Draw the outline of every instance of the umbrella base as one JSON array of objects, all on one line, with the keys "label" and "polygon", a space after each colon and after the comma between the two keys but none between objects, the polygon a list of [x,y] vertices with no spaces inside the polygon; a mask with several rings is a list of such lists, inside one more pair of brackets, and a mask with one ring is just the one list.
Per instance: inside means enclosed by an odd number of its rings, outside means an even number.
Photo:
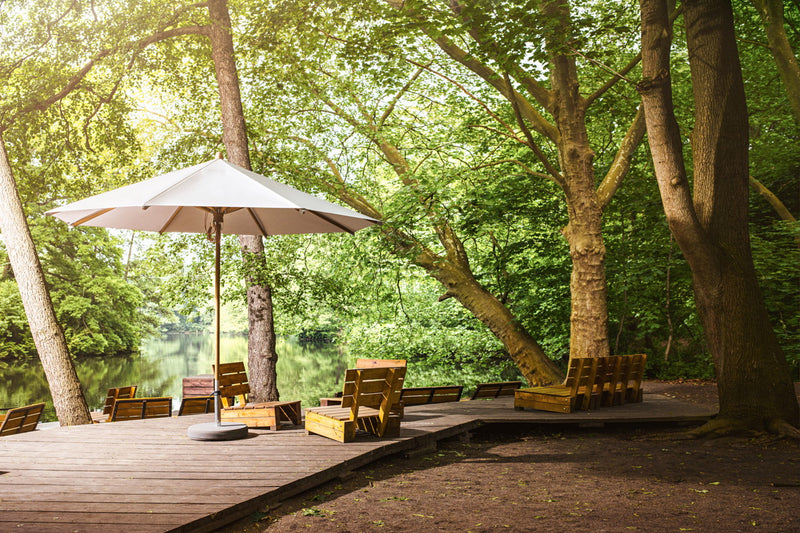
[{"label": "umbrella base", "polygon": [[210,441],[229,440],[236,440],[248,437],[248,428],[245,424],[233,423],[224,423],[219,425],[215,422],[191,425],[188,429],[188,437],[193,440],[206,440]]}]

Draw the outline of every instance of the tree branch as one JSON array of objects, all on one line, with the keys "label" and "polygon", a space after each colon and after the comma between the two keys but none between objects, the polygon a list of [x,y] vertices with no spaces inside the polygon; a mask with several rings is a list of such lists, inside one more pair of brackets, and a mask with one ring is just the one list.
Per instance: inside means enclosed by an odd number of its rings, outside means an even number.
[{"label": "tree branch", "polygon": [[103,50],[99,52],[81,68],[64,84],[60,90],[44,99],[33,101],[21,109],[5,124],[0,124],[0,134],[12,125],[19,116],[33,112],[46,110],[50,106],[64,98],[71,92],[75,90],[92,69],[105,58],[120,51],[135,49],[141,50],[150,45],[173,37],[194,34],[205,34],[208,28],[204,26],[190,26],[171,29],[159,32],[153,35],[135,42]]},{"label": "tree branch", "polygon": [[552,178],[563,190],[566,186],[566,180],[550,162],[544,153],[538,145],[526,125],[521,114],[517,99],[509,78],[507,73],[505,77],[506,84],[508,85],[511,96],[510,100],[518,124],[526,137],[528,146],[534,153],[543,165]]},{"label": "tree branch", "polygon": [[407,83],[400,89],[391,102],[378,121],[378,126],[381,127],[391,114],[400,98],[405,94],[419,77],[423,71],[423,67],[419,67],[414,73]]},{"label": "tree branch", "polygon": [[646,131],[646,125],[643,105],[640,105],[632,123],[622,141],[612,164],[596,192],[599,205],[604,209],[610,202],[614,195],[621,185],[630,168],[633,155],[640,144]]}]

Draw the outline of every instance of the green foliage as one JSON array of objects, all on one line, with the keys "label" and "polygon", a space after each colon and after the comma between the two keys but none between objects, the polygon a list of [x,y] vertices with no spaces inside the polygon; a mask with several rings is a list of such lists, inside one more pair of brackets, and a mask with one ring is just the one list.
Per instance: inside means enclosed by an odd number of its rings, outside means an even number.
[{"label": "green foliage", "polygon": [[426,386],[448,383],[472,385],[478,382],[490,380],[518,379],[519,372],[506,355],[500,342],[456,302],[449,299],[438,303],[435,297],[435,283],[431,280],[410,278],[399,283],[395,301],[384,300],[393,310],[384,305],[380,321],[355,317],[347,322],[341,337],[352,357],[407,359],[409,366],[406,382],[408,386]]},{"label": "green foliage", "polygon": [[776,332],[790,364],[796,369],[800,369],[800,291],[800,271],[797,267],[800,262],[800,248],[797,244],[800,240],[800,223],[776,222],[770,227],[751,230],[751,241],[754,258],[764,299],[772,320],[772,325]]},{"label": "green foliage", "polygon": [[[155,323],[152,317],[144,312],[142,291],[124,278],[121,243],[102,229],[70,230],[61,222],[40,216],[34,219],[31,228],[39,253],[57,319],[64,330],[70,352],[74,355],[96,355],[137,351],[143,336],[152,331]],[[0,340],[0,357],[20,357],[33,355],[35,350],[14,278],[0,279],[0,307],[3,311],[2,328],[3,336]]]},{"label": "green foliage", "polygon": [[[462,17],[453,17],[450,2],[406,1],[407,17],[379,0],[289,0],[261,2],[230,1],[254,169],[309,192],[335,199],[344,187],[353,199],[364,198],[384,214],[384,230],[399,229],[438,253],[443,249],[431,221],[446,220],[461,239],[476,280],[506,305],[553,359],[561,360],[569,351],[570,259],[561,231],[568,219],[560,189],[536,173],[541,167],[532,153],[497,124],[517,125],[510,104],[437,48],[429,37],[448,37],[463,45],[464,24],[477,20],[485,31],[467,52],[499,72],[520,80],[516,67],[548,87],[548,45],[576,56],[582,93],[590,94],[628,63],[638,50],[638,11],[629,4],[592,1],[574,5],[567,27],[540,13],[541,3],[480,0],[463,5]],[[118,239],[98,230],[73,231],[40,216],[44,206],[63,199],[75,199],[211,158],[222,147],[217,94],[207,39],[197,36],[176,38],[145,49],[116,47],[105,68],[92,71],[77,90],[43,112],[21,113],[31,101],[53,93],[83,56],[142,37],[165,25],[172,7],[139,2],[54,3],[55,11],[35,0],[29,13],[34,24],[18,24],[24,3],[8,0],[0,6],[0,26],[16,30],[0,36],[0,70],[7,80],[0,92],[0,125],[14,124],[4,134],[59,317],[73,352],[91,354],[132,350],[158,320],[162,331],[202,331],[210,324],[214,248],[201,235],[124,235]],[[453,299],[438,300],[446,289],[412,265],[418,247],[396,250],[374,229],[350,235],[289,236],[266,239],[263,267],[244,264],[236,237],[223,239],[222,298],[229,311],[226,329],[241,329],[246,306],[244,278],[255,277],[272,287],[278,332],[339,339],[355,356],[409,359],[409,386],[514,379],[517,373],[495,338]],[[614,353],[648,352],[648,377],[710,377],[713,373],[695,311],[689,269],[669,236],[645,146],[635,154],[632,171],[604,214],[611,348]],[[749,2],[735,2],[750,109],[752,173],[799,214],[797,133],[758,18]],[[776,224],[773,210],[755,194],[752,200],[752,245],[764,296],[787,356],[797,365],[800,351],[796,229]],[[587,122],[598,180],[607,171],[640,99],[626,79],[591,104]],[[6,271],[0,280],[0,356],[22,357],[33,349],[14,281]],[[680,123],[691,125],[692,103],[684,44],[676,31],[673,77]],[[370,140],[377,137],[397,145],[411,166],[403,182]],[[177,25],[208,22],[204,5],[187,9]],[[65,11],[64,26],[46,36],[53,12]],[[534,134],[554,162],[554,148]],[[636,67],[625,76],[634,82],[639,76]],[[424,28],[418,13],[434,22]],[[40,56],[29,55],[44,41]],[[132,244],[132,260],[122,258]],[[114,16],[123,5],[127,17]]]},{"label": "green foliage", "polygon": [[18,359],[30,356],[34,351],[33,339],[29,330],[25,313],[16,283],[12,280],[0,280],[0,307],[1,311],[0,320],[0,359],[12,358]]}]

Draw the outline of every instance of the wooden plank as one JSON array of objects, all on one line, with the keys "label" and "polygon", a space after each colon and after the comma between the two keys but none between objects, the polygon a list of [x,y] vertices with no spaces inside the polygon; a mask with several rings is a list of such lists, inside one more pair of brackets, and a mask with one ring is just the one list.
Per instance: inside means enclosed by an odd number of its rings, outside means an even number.
[{"label": "wooden plank", "polygon": [[715,413],[655,395],[648,395],[644,403],[629,403],[615,408],[566,414],[538,411],[513,411],[513,398],[506,397],[477,402],[454,402],[411,406],[397,437],[380,439],[358,432],[353,442],[345,444],[292,428],[275,433],[265,430],[252,430],[250,438],[227,442],[192,441],[185,433],[191,424],[213,421],[213,414],[141,420],[41,430],[0,438],[0,531],[117,531],[151,533],[166,531],[209,532],[259,509],[389,455],[426,446],[435,441],[469,431],[484,423],[544,424],[548,423],[665,420],[701,420]]},{"label": "wooden plank", "polygon": [[207,396],[213,393],[213,374],[205,374],[203,375],[184,377],[182,380],[182,397],[184,398],[192,396]]},{"label": "wooden plank", "polygon": [[508,382],[479,383],[470,398],[471,400],[485,398],[494,398],[502,396],[514,396],[514,391],[522,386],[522,381],[510,381]]}]

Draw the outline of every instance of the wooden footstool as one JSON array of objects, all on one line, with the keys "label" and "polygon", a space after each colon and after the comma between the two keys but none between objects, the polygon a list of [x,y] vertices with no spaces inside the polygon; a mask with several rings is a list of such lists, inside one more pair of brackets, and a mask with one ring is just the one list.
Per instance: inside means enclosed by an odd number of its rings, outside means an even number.
[{"label": "wooden footstool", "polygon": [[279,430],[282,421],[288,421],[295,425],[301,425],[301,401],[283,402],[274,400],[273,402],[249,403],[243,406],[236,406],[222,409],[220,415],[221,421],[228,422],[242,423],[253,428],[268,428],[272,430]]}]

